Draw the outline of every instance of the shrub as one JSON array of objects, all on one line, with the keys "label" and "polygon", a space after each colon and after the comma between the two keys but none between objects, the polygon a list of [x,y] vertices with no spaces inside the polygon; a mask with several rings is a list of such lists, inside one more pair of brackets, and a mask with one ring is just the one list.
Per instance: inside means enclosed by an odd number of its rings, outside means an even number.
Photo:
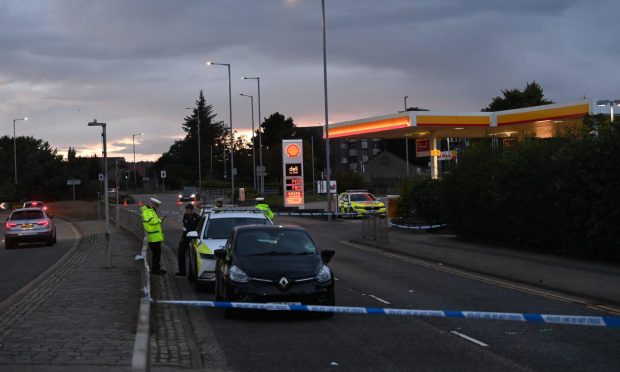
[{"label": "shrub", "polygon": [[441,180],[435,180],[425,177],[417,177],[412,179],[406,179],[401,182],[401,198],[397,212],[398,216],[405,218],[412,218],[421,220],[427,223],[432,224],[443,222],[440,188],[441,184]]}]

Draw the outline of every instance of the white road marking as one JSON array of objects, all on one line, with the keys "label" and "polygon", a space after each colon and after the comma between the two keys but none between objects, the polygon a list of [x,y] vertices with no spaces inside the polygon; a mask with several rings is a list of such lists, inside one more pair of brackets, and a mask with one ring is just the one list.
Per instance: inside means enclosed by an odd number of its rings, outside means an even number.
[{"label": "white road marking", "polygon": [[488,347],[488,345],[483,342],[480,341],[464,334],[456,331],[452,331],[449,333],[451,333],[466,340],[478,345],[482,347]]},{"label": "white road marking", "polygon": [[439,266],[438,264],[428,261],[400,254],[391,253],[380,249],[365,246],[345,241],[340,241],[340,243],[351,247],[372,253],[378,254],[402,261],[407,262],[431,269],[442,271],[499,286],[564,302],[578,304],[616,315],[620,315],[620,308],[592,303],[588,300],[530,286],[516,283],[506,280],[475,273],[443,265]]},{"label": "white road marking", "polygon": [[387,305],[391,305],[391,303],[374,295],[370,294],[368,296],[378,301]]}]

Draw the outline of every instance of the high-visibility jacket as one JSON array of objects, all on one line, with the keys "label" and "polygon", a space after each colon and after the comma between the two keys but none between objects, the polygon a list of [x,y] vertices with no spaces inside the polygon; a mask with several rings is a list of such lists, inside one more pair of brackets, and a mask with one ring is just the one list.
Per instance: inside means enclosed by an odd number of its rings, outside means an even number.
[{"label": "high-visibility jacket", "polygon": [[142,217],[143,225],[149,243],[154,242],[160,242],[164,240],[164,237],[162,225],[162,221],[157,214],[157,212],[149,206],[145,205],[140,208]]},{"label": "high-visibility jacket", "polygon": [[265,215],[265,216],[271,220],[273,220],[274,216],[274,214],[269,207],[268,204],[260,203],[262,204],[258,204],[255,206],[256,208],[262,210]]}]

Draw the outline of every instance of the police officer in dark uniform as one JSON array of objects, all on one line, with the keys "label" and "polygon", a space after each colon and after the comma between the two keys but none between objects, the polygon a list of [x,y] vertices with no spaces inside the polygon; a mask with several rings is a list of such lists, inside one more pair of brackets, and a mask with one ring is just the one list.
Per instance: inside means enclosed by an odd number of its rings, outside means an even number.
[{"label": "police officer in dark uniform", "polygon": [[196,231],[200,218],[199,214],[195,213],[193,204],[186,204],[186,212],[183,217],[183,231],[181,239],[179,243],[178,250],[178,263],[179,271],[174,275],[179,276],[186,276],[186,262],[187,250],[189,247],[190,242],[190,238],[187,238],[187,233],[192,231]]}]

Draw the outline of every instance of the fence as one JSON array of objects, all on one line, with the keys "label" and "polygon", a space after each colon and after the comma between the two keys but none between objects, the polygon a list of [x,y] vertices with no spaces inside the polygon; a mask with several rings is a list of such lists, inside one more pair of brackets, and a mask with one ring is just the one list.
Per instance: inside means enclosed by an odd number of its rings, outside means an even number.
[{"label": "fence", "polygon": [[387,216],[381,215],[363,215],[362,218],[362,238],[368,240],[388,242],[388,220]]}]

